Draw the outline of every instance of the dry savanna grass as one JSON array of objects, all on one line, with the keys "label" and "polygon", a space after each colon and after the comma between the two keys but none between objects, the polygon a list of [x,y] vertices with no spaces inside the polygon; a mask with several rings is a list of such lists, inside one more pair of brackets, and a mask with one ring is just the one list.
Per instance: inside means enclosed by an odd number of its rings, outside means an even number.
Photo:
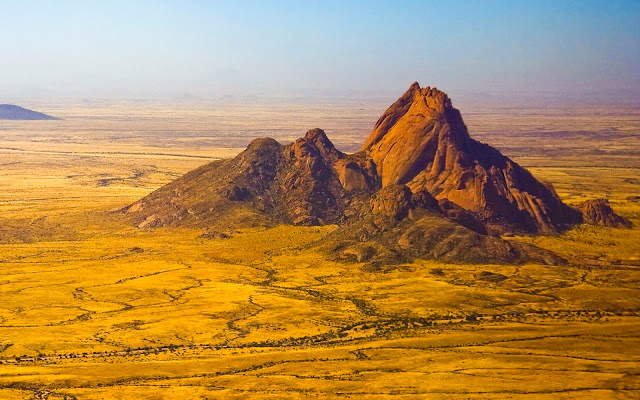
[{"label": "dry savanna grass", "polygon": [[561,266],[460,265],[419,260],[379,272],[325,260],[314,245],[335,227],[297,227],[255,228],[233,231],[227,239],[202,239],[202,231],[176,228],[136,229],[115,211],[185,172],[214,158],[231,156],[255,137],[272,136],[286,142],[302,135],[309,127],[322,126],[341,148],[355,151],[384,106],[336,105],[241,106],[225,104],[93,103],[38,108],[65,121],[0,122],[0,398],[13,399],[334,399],[522,399],[631,399],[640,397],[640,156],[640,115],[635,110],[585,109],[461,109],[472,135],[494,145],[556,187],[560,195],[572,205],[593,197],[608,197],[614,209],[634,222],[633,230],[580,226],[555,237],[512,237],[555,251],[570,262]]}]

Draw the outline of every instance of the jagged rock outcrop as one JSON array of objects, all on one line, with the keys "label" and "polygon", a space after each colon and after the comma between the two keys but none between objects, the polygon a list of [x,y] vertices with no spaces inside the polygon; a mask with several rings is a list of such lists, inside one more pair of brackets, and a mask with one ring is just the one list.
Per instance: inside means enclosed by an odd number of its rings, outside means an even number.
[{"label": "jagged rock outcrop", "polygon": [[414,192],[426,190],[438,199],[446,199],[471,212],[495,231],[502,232],[509,231],[551,233],[564,229],[580,221],[580,213],[562,203],[551,187],[538,181],[527,171],[492,147],[474,140],[470,137],[459,111],[453,107],[451,101],[445,93],[433,88],[422,88],[416,82],[380,118],[361,150],[369,155],[376,164],[383,186],[394,184],[405,184]]},{"label": "jagged rock outcrop", "polygon": [[616,228],[621,227],[630,228],[632,225],[630,221],[625,218],[620,216],[614,212],[607,199],[598,198],[600,199],[589,200],[583,203],[579,206],[579,210],[583,213],[584,222],[589,224]]}]

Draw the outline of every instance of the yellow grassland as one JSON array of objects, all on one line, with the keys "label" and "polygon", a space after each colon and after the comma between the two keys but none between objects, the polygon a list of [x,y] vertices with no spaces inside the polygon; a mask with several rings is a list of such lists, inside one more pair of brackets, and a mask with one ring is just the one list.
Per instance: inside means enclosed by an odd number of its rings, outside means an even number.
[{"label": "yellow grassland", "polygon": [[497,146],[542,179],[552,182],[561,196],[572,205],[594,197],[608,197],[614,209],[634,223],[633,230],[580,226],[555,237],[513,237],[554,251],[568,260],[568,265],[459,265],[420,260],[375,272],[360,265],[327,261],[314,245],[335,227],[303,227],[249,228],[232,232],[229,239],[203,239],[202,231],[179,228],[137,229],[116,211],[207,160],[234,155],[254,137],[271,136],[286,142],[302,135],[307,128],[322,126],[341,148],[354,151],[381,110],[379,106],[343,105],[236,106],[227,104],[102,103],[39,108],[66,120],[46,122],[0,122],[0,399],[525,399],[632,399],[640,397],[640,156],[640,113],[633,110],[593,109],[510,109],[462,111],[472,135]]}]

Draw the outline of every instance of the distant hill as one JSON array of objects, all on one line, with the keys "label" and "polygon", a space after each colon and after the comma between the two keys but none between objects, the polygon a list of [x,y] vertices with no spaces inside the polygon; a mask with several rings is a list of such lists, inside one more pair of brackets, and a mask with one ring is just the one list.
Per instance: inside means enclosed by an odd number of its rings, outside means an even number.
[{"label": "distant hill", "polygon": [[7,104],[0,104],[0,119],[9,120],[58,120],[58,118],[51,116],[35,111],[23,108],[15,105]]}]

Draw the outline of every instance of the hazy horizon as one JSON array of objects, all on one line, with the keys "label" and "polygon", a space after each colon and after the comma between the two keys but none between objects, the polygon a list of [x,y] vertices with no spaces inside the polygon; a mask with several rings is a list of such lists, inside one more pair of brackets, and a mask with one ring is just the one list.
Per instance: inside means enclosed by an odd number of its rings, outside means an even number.
[{"label": "hazy horizon", "polygon": [[640,91],[640,1],[530,2],[460,2],[443,4],[414,1],[400,2],[243,2],[234,5],[199,1],[113,1],[108,3],[71,1],[50,2],[3,2],[5,40],[0,68],[1,101],[67,98],[92,100],[97,98],[178,99],[253,99],[259,101],[314,98],[349,99],[396,98],[414,81],[447,91],[455,102],[508,102],[608,103],[637,104]]}]

